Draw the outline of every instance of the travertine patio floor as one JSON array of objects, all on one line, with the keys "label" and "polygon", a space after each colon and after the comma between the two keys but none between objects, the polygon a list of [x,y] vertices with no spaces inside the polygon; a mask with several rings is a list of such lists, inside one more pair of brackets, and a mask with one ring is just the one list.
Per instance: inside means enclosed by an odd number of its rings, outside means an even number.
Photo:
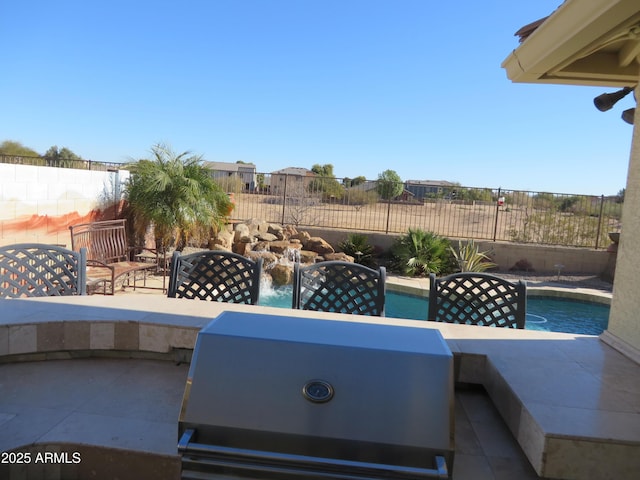
[{"label": "travertine patio floor", "polygon": [[[155,478],[176,478],[177,416],[187,367],[167,360],[186,360],[198,330],[223,310],[251,309],[252,313],[283,313],[278,309],[172,299],[138,290],[141,295],[128,295],[12,300],[0,300],[0,360],[8,363],[0,364],[0,446],[3,452],[21,447],[69,452],[82,448],[82,462],[75,466],[77,473],[93,467],[91,478],[146,478],[111,474],[131,464]],[[456,381],[483,386],[488,395],[473,390],[456,393],[456,454],[454,480],[536,478],[536,474],[557,478],[635,478],[640,468],[640,367],[593,336],[436,324],[396,319],[379,319],[293,311],[289,314],[333,320],[386,322],[439,329],[457,359]],[[0,479],[10,470],[13,478],[22,479],[26,467],[0,465]],[[115,355],[155,359],[111,358]]]}]

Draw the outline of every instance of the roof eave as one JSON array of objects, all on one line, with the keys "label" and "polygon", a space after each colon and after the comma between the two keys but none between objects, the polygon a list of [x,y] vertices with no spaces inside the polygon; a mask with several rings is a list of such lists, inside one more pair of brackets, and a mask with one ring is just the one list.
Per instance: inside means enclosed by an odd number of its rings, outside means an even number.
[{"label": "roof eave", "polygon": [[[567,0],[526,38],[502,63],[510,80],[519,83],[545,83],[602,86],[625,86],[637,83],[639,69],[636,61],[624,67],[611,68],[618,60],[617,55],[598,54],[582,60],[588,52],[621,28],[623,23],[631,23],[640,18],[640,7],[637,0],[598,0],[587,2],[576,0]],[[573,64],[580,66],[580,62],[586,65],[588,60],[589,68],[585,70],[572,70]]]}]

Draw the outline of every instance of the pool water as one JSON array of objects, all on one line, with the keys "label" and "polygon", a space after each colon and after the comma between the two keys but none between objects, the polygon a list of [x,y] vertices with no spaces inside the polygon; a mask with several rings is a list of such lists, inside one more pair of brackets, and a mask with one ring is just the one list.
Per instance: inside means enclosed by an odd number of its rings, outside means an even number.
[{"label": "pool water", "polygon": [[[535,330],[596,335],[601,333],[607,328],[610,306],[596,303],[548,297],[528,297],[527,304],[526,329]],[[428,298],[388,291],[386,292],[385,316],[393,318],[402,318],[418,320],[425,320],[428,312]],[[284,308],[291,308],[292,300],[291,286],[282,288],[272,289],[265,293],[261,292],[260,305]]]},{"label": "pool water", "polygon": [[597,335],[601,334],[607,328],[610,308],[608,305],[574,300],[545,297],[528,297],[527,304],[526,329]]}]

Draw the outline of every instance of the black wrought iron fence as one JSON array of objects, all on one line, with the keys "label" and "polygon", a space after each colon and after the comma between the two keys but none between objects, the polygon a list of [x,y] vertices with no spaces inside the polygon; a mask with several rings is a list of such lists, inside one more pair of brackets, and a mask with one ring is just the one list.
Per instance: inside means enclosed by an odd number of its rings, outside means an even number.
[{"label": "black wrought iron fence", "polygon": [[409,183],[403,183],[397,190],[402,192],[392,198],[383,198],[377,181],[368,181],[352,186],[342,179],[292,175],[259,174],[258,187],[250,191],[240,185],[235,189],[228,181],[225,187],[234,191],[236,206],[232,217],[238,220],[258,218],[271,222],[305,227],[336,228],[391,233],[404,233],[410,228],[418,228],[449,237],[597,248],[607,247],[610,243],[608,233],[620,231],[621,199],[616,196],[595,196],[456,186],[422,182],[419,189]]},{"label": "black wrought iron fence", "polygon": [[[608,233],[620,231],[622,199],[617,196],[592,196],[487,188],[467,187],[440,182],[405,182],[392,186],[368,180],[356,184],[350,179],[328,178],[311,175],[273,174],[255,174],[252,179],[244,178],[246,174],[215,179],[225,191],[233,193],[236,205],[232,215],[236,221],[257,218],[270,222],[305,227],[336,228],[364,231],[392,233],[404,233],[410,228],[427,230],[446,237],[597,248],[605,248],[610,244]],[[123,168],[123,164],[82,160],[52,161],[42,157],[31,157],[0,155],[0,163],[49,166],[95,170],[117,170]],[[386,199],[385,194],[392,191],[395,195]]]},{"label": "black wrought iron fence", "polygon": [[106,171],[116,170],[124,168],[123,164],[108,162],[101,162],[89,160],[54,159],[38,156],[4,155],[0,153],[0,163],[11,164],[54,167],[63,168],[69,168],[85,170]]}]

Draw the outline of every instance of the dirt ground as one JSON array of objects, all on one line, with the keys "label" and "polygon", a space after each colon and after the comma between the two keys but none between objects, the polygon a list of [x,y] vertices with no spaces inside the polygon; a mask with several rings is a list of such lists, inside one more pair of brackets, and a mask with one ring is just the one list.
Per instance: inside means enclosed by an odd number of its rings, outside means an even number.
[{"label": "dirt ground", "polygon": [[[595,247],[595,240],[581,232],[594,232],[594,225],[588,224],[583,217],[557,212],[550,217],[547,212],[536,212],[530,208],[517,206],[498,206],[494,203],[464,203],[447,200],[439,200],[432,203],[378,203],[363,205],[329,204],[300,199],[289,199],[287,205],[282,205],[280,197],[256,194],[235,194],[236,205],[231,217],[238,220],[259,218],[273,223],[391,233],[404,233],[409,228],[419,228],[449,237],[504,241],[527,241],[550,244]],[[608,245],[608,238],[601,238],[598,246]],[[535,215],[538,220],[535,225],[532,219]],[[615,225],[611,225],[611,231],[615,231]],[[548,215],[541,220],[540,215]]]}]

